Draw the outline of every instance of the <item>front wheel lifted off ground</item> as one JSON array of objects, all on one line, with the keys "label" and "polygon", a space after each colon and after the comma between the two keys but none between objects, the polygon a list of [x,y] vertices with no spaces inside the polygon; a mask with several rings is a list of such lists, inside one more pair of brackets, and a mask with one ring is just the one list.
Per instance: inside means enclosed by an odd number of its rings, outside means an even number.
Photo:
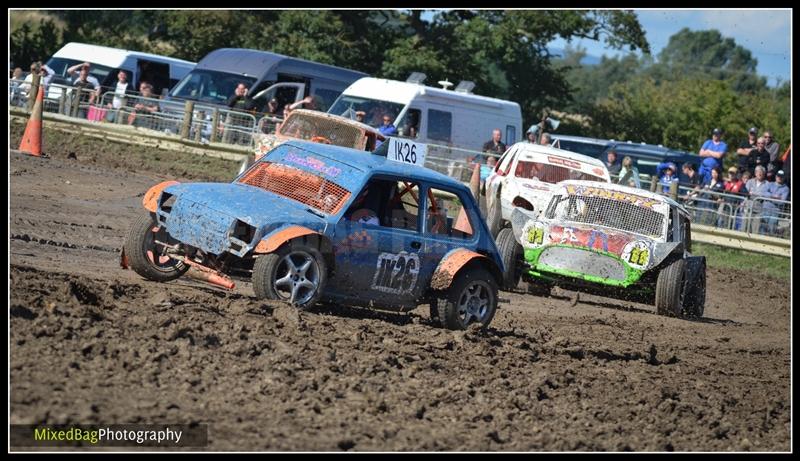
[{"label": "front wheel lifted off ground", "polygon": [[178,243],[172,240],[164,228],[157,225],[150,212],[139,216],[130,228],[124,245],[125,253],[129,261],[130,267],[138,274],[147,279],[160,282],[167,282],[181,277],[189,268],[184,262],[166,256],[166,247],[156,242],[171,244]]},{"label": "front wheel lifted off ground", "polygon": [[279,300],[300,308],[310,307],[318,301],[325,286],[327,269],[323,255],[314,247],[298,242],[289,242],[281,247],[276,252],[263,255],[257,258],[253,268],[252,282],[256,296],[263,299]]},{"label": "front wheel lifted off ground", "polygon": [[437,299],[431,304],[438,314],[432,321],[448,329],[455,330],[465,330],[471,323],[480,322],[484,327],[488,326],[495,314],[497,306],[497,284],[491,274],[483,268],[471,268],[460,272],[444,296]]}]

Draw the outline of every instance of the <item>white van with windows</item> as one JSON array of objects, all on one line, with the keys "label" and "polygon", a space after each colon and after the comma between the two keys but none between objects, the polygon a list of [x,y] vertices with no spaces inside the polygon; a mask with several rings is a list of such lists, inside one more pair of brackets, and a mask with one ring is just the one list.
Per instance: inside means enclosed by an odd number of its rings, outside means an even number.
[{"label": "white van with windows", "polygon": [[48,98],[57,99],[62,91],[57,85],[71,86],[72,76],[67,74],[67,69],[79,63],[87,62],[91,64],[90,74],[96,78],[104,89],[110,89],[115,84],[120,70],[125,71],[137,92],[141,82],[146,81],[152,84],[154,94],[161,94],[171,88],[195,67],[196,63],[174,58],[147,53],[73,42],[66,44],[47,61],[46,65],[55,72],[50,84],[52,86],[48,91]]},{"label": "white van with windows", "polygon": [[434,159],[438,156],[445,156],[451,159],[468,160],[475,156],[475,152],[460,152],[460,148],[469,151],[481,151],[483,144],[492,139],[493,129],[501,129],[502,141],[509,146],[517,142],[522,133],[522,119],[520,105],[514,102],[482,96],[471,93],[474,83],[463,80],[454,90],[449,90],[450,82],[440,82],[444,88],[437,88],[424,85],[424,74],[414,72],[405,82],[367,77],[357,80],[342,93],[327,112],[332,114],[355,117],[356,112],[363,112],[363,122],[376,128],[380,128],[384,114],[389,115],[398,131],[398,137],[412,138],[415,142],[428,144],[428,159]]}]

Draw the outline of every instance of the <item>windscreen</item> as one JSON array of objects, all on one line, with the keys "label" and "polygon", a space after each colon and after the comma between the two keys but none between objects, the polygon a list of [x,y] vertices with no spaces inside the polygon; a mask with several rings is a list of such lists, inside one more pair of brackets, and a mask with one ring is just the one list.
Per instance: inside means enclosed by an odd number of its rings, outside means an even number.
[{"label": "windscreen", "polygon": [[543,182],[554,184],[564,180],[585,180],[602,182],[606,182],[603,178],[587,173],[581,171],[577,169],[572,169],[564,166],[554,165],[532,161],[520,160],[517,164],[515,172],[515,177],[526,179],[538,179]]},{"label": "windscreen", "polygon": [[383,116],[388,114],[391,118],[396,127],[397,117],[402,110],[404,105],[397,103],[346,95],[341,95],[327,112],[329,113],[355,119],[355,112],[360,111],[365,112],[364,123],[376,128],[380,127],[383,123]]}]

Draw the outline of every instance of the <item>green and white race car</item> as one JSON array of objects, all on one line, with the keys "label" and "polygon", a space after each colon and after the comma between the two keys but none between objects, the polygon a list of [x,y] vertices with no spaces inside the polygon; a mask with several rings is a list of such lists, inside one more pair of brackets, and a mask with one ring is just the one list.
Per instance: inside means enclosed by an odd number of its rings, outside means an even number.
[{"label": "green and white race car", "polygon": [[658,314],[685,317],[701,317],[704,309],[706,285],[706,257],[691,255],[690,215],[682,205],[669,198],[650,192],[625,186],[587,181],[561,181],[556,189],[546,209],[540,214],[516,208],[511,217],[512,228],[503,228],[495,239],[505,266],[504,283],[507,290],[516,287],[521,279],[528,283],[528,292],[547,296],[554,285],[572,290],[656,305]]}]

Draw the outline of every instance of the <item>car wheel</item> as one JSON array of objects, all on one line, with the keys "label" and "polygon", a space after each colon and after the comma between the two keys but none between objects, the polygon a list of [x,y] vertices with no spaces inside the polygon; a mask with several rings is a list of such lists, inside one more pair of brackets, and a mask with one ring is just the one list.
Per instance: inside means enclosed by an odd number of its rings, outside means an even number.
[{"label": "car wheel", "polygon": [[438,317],[443,327],[453,330],[465,330],[471,323],[478,322],[485,327],[489,325],[496,311],[497,305],[497,285],[490,273],[480,267],[462,271],[454,281],[444,297],[437,300]]},{"label": "car wheel", "polygon": [[512,229],[508,228],[502,228],[498,234],[496,240],[497,247],[505,269],[503,276],[503,289],[510,290],[516,288],[521,278],[523,250],[522,246],[516,239]]},{"label": "car wheel", "polygon": [[150,212],[139,216],[130,229],[124,245],[125,254],[128,258],[130,267],[138,274],[146,279],[161,282],[174,280],[182,276],[189,268],[184,262],[168,257],[165,252],[166,247],[156,242],[171,244],[177,243],[169,235],[163,227],[157,225]]},{"label": "car wheel", "polygon": [[655,301],[656,310],[659,315],[678,317],[682,315],[684,302],[685,260],[678,259],[663,269],[659,273],[656,286]]},{"label": "car wheel", "polygon": [[706,293],[706,274],[704,269],[698,273],[694,279],[687,282],[685,305],[685,312],[692,317],[699,318],[703,316]]},{"label": "car wheel", "polygon": [[499,194],[495,199],[492,206],[488,206],[486,222],[490,233],[493,239],[497,236],[499,232],[502,219],[502,213]]},{"label": "car wheel", "polygon": [[326,283],[326,266],[323,256],[316,248],[297,242],[290,242],[281,247],[278,251],[260,256],[254,262],[252,281],[256,296],[262,299],[279,300],[300,308],[305,308],[315,304],[319,299]]}]

